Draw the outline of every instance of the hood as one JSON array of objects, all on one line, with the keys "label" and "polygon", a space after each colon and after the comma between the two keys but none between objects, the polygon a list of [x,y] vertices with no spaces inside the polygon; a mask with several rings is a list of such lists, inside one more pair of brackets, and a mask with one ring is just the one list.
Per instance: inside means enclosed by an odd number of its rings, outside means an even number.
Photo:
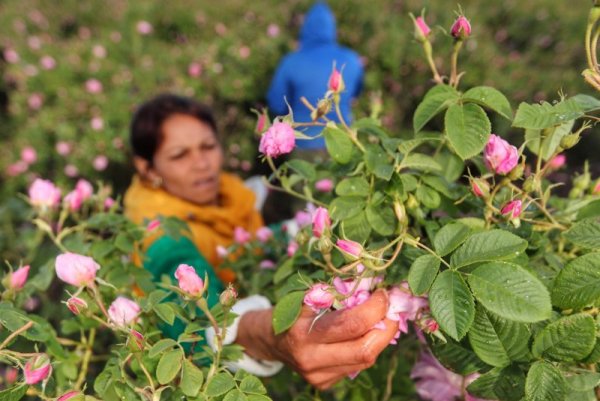
[{"label": "hood", "polygon": [[301,46],[323,43],[332,43],[336,41],[336,22],[333,13],[327,4],[318,1],[307,13],[300,33],[300,40]]}]

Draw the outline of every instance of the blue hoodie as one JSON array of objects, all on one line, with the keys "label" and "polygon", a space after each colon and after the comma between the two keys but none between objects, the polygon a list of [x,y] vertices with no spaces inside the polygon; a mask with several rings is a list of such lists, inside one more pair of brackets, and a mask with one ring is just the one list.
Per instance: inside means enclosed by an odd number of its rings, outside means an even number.
[{"label": "blue hoodie", "polygon": [[[345,90],[341,95],[340,106],[343,117],[348,123],[351,119],[351,102],[362,90],[363,70],[359,57],[356,52],[339,45],[336,40],[336,25],[335,18],[331,10],[325,3],[319,2],[313,6],[306,15],[300,34],[300,45],[298,50],[285,56],[280,63],[276,71],[267,95],[267,101],[272,114],[283,115],[289,114],[285,99],[292,108],[295,122],[311,122],[310,111],[299,99],[304,96],[312,105],[316,105],[317,101],[323,97],[328,87],[328,81],[333,69],[334,62],[337,69],[341,71],[345,85]],[[323,136],[312,140],[297,140],[297,147],[301,149],[320,149],[325,147],[325,142]],[[323,127],[308,127],[300,130],[311,137],[320,133]],[[338,121],[336,113],[333,111],[326,116],[333,121]]]}]

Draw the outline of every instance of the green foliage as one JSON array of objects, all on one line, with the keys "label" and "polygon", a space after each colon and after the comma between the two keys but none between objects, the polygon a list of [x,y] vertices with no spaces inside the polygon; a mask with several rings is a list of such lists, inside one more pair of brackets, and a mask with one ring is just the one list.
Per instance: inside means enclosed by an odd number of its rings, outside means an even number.
[{"label": "green foliage", "polygon": [[473,321],[475,310],[473,297],[460,273],[448,270],[438,275],[433,284],[430,291],[429,296],[431,311],[434,317],[444,331],[453,338],[458,341],[467,333]]}]

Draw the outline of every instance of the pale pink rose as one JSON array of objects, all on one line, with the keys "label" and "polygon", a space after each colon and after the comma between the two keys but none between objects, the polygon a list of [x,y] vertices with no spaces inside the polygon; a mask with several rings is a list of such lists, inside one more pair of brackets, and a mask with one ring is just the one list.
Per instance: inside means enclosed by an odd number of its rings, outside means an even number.
[{"label": "pale pink rose", "polygon": [[77,176],[79,173],[79,171],[77,167],[71,164],[67,164],[64,168],[64,171],[65,175],[72,178]]},{"label": "pale pink rose", "polygon": [[92,49],[92,54],[97,58],[105,58],[107,54],[106,48],[104,46],[100,45],[94,45]]},{"label": "pale pink rose", "polygon": [[332,306],[335,299],[330,286],[326,284],[322,283],[317,283],[310,288],[306,293],[304,299],[304,304],[310,307],[315,313],[319,313],[322,309],[328,309]]},{"label": "pale pink rose", "polygon": [[345,86],[344,83],[342,75],[338,69],[334,68],[329,78],[328,83],[328,90],[329,90],[335,93],[339,93],[343,91]]},{"label": "pale pink rose", "polygon": [[272,38],[279,36],[280,32],[280,29],[278,25],[273,23],[272,23],[268,25],[267,30],[267,35]]},{"label": "pale pink rose", "polygon": [[417,38],[425,38],[429,36],[431,32],[430,28],[425,21],[423,17],[420,16],[415,19],[415,23],[416,33]]},{"label": "pale pink rose", "polygon": [[492,171],[498,174],[507,174],[518,164],[519,156],[517,148],[501,138],[497,135],[491,134],[488,142],[484,150],[484,160],[487,167]]},{"label": "pale pink rose", "polygon": [[312,230],[313,234],[316,238],[320,238],[326,231],[330,229],[331,225],[331,221],[328,212],[328,210],[322,207],[318,207],[315,211],[312,217]]},{"label": "pale pink rose", "polygon": [[97,94],[102,92],[103,91],[103,87],[102,83],[98,80],[94,78],[90,79],[88,79],[85,83],[85,87],[87,92],[91,94]]},{"label": "pale pink rose", "polygon": [[399,332],[408,333],[408,321],[414,321],[421,310],[429,308],[428,302],[426,298],[414,296],[410,291],[408,284],[405,280],[399,286],[395,286],[388,291],[389,306],[386,316],[389,320],[397,321],[399,325]]},{"label": "pale pink rose", "polygon": [[73,253],[68,252],[56,256],[55,267],[57,275],[63,282],[79,287],[92,285],[96,277],[96,273],[100,266],[93,258]]},{"label": "pale pink rose", "polygon": [[244,244],[250,241],[251,239],[251,234],[242,227],[237,226],[239,227],[235,227],[234,232],[234,241],[239,244]]},{"label": "pale pink rose", "polygon": [[113,198],[109,197],[108,197],[104,200],[104,209],[106,210],[110,210],[113,206],[115,204],[115,200]]},{"label": "pale pink rose", "polygon": [[351,256],[355,257],[359,257],[362,253],[364,249],[360,243],[350,240],[338,239],[336,242],[337,247],[343,252]]},{"label": "pale pink rose", "polygon": [[260,242],[265,243],[269,241],[273,236],[273,233],[271,229],[267,227],[260,227],[256,232],[256,237]]},{"label": "pale pink rose", "polygon": [[110,306],[108,310],[109,320],[118,327],[123,328],[134,322],[137,318],[141,310],[137,303],[123,296],[118,296],[113,302]]},{"label": "pale pink rose", "polygon": [[56,401],[66,401],[82,394],[81,392],[74,390],[70,391],[69,391],[58,398]]},{"label": "pale pink rose", "polygon": [[27,361],[24,368],[25,383],[29,385],[35,384],[48,378],[52,371],[52,367],[49,358],[47,354],[38,354]]},{"label": "pale pink rose", "polygon": [[198,276],[194,267],[184,264],[180,264],[174,274],[178,281],[180,289],[189,295],[195,297],[201,295],[204,289],[204,283],[202,279]]},{"label": "pale pink rose", "polygon": [[146,227],[146,231],[149,232],[154,230],[161,226],[159,225],[161,224],[159,219],[153,219],[148,223]]},{"label": "pale pink rose", "polygon": [[103,129],[104,127],[104,120],[100,117],[93,117],[90,122],[90,125],[93,130],[99,131]]},{"label": "pale pink rose", "polygon": [[292,241],[289,242],[287,247],[286,252],[289,257],[291,257],[296,253],[299,248],[299,246],[297,242],[292,240]]},{"label": "pale pink rose", "polygon": [[29,167],[29,165],[21,160],[18,161],[6,167],[6,173],[7,175],[12,177],[17,176],[27,171]]},{"label": "pale pink rose", "polygon": [[504,205],[501,210],[501,214],[507,216],[512,219],[518,218],[521,215],[522,211],[522,201],[520,200],[513,200]]},{"label": "pale pink rose", "polygon": [[259,149],[260,152],[267,156],[273,157],[277,157],[281,155],[290,153],[295,148],[295,136],[293,128],[289,124],[282,122],[275,122],[262,136],[260,140]]},{"label": "pale pink rose", "polygon": [[29,108],[32,110],[38,110],[42,107],[44,100],[44,98],[42,94],[37,92],[30,95],[27,100]]},{"label": "pale pink rose", "polygon": [[311,213],[303,210],[296,212],[294,219],[299,226],[300,228],[310,225],[312,222],[312,217]]},{"label": "pale pink rose", "polygon": [[189,64],[188,69],[187,71],[189,76],[193,78],[197,78],[201,76],[202,72],[202,65],[197,62],[193,62]]},{"label": "pale pink rose", "polygon": [[32,147],[29,146],[22,149],[21,154],[21,160],[27,164],[31,164],[37,161],[37,154],[36,150]]},{"label": "pale pink rose", "polygon": [[66,304],[68,308],[73,314],[78,315],[84,310],[88,308],[88,305],[86,301],[78,297],[71,296],[66,302]]},{"label": "pale pink rose", "polygon": [[3,55],[4,55],[4,59],[10,64],[14,64],[20,61],[20,59],[19,55],[15,50],[11,49],[5,49]]},{"label": "pale pink rose", "polygon": [[153,28],[152,24],[147,21],[142,20],[137,23],[136,28],[137,32],[141,34],[142,35],[148,35],[153,32]]},{"label": "pale pink rose", "polygon": [[92,164],[94,169],[97,171],[104,171],[108,166],[109,161],[107,157],[103,155],[99,155],[94,158],[94,159]]},{"label": "pale pink rose", "polygon": [[45,70],[51,70],[55,68],[56,67],[56,63],[55,59],[51,56],[45,55],[40,59],[40,63],[41,67]]},{"label": "pale pink rose", "polygon": [[459,16],[452,25],[451,30],[451,35],[455,38],[463,39],[468,38],[471,34],[471,27],[470,23],[467,18],[463,16]]},{"label": "pale pink rose", "polygon": [[222,259],[225,259],[228,255],[229,254],[228,249],[221,245],[218,245],[216,248],[217,255]]},{"label": "pale pink rose", "polygon": [[344,308],[352,308],[361,304],[368,300],[371,295],[371,291],[377,283],[381,282],[383,278],[380,276],[372,278],[364,278],[356,280],[350,279],[343,280],[338,277],[334,278],[333,285],[338,293],[347,297],[341,301],[341,306]]},{"label": "pale pink rose", "polygon": [[70,192],[64,197],[63,201],[67,206],[69,210],[74,212],[79,210],[80,209],[82,205],[84,200],[80,193],[76,190],[74,190]]},{"label": "pale pink rose", "polygon": [[315,183],[315,187],[318,191],[323,192],[331,192],[334,186],[333,181],[330,179],[325,178],[327,179],[322,179],[318,181]]},{"label": "pale pink rose", "polygon": [[27,42],[29,47],[34,50],[39,50],[41,47],[41,41],[39,37],[37,36],[30,36],[29,38],[28,36]]},{"label": "pale pink rose", "polygon": [[259,267],[264,270],[270,270],[275,269],[276,265],[273,261],[267,259],[260,261]]},{"label": "pale pink rose", "polygon": [[93,193],[93,188],[92,184],[88,181],[84,179],[79,179],[77,183],[76,184],[75,190],[80,193],[80,194],[84,201],[89,199],[92,197]]},{"label": "pale pink rose", "polygon": [[25,284],[27,280],[30,268],[29,264],[21,267],[15,271],[11,273],[10,278],[9,285],[11,289],[16,290],[20,290]]},{"label": "pale pink rose", "polygon": [[251,54],[251,49],[247,46],[244,46],[240,47],[238,52],[241,59],[247,59]]},{"label": "pale pink rose", "polygon": [[554,157],[548,162],[551,169],[558,169],[562,167],[566,164],[566,156],[563,154],[559,154]]},{"label": "pale pink rose", "polygon": [[54,185],[51,181],[38,178],[33,182],[28,191],[30,203],[33,207],[49,208],[51,209],[56,207],[60,204],[61,192],[59,188]]},{"label": "pale pink rose", "polygon": [[55,148],[57,153],[62,156],[66,156],[70,153],[72,149],[71,145],[67,142],[63,141],[59,141],[58,143],[57,141]]}]

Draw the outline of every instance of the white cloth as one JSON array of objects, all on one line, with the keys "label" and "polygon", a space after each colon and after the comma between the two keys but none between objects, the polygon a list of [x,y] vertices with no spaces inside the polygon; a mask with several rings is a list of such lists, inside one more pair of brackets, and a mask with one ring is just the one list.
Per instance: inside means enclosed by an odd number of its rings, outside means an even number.
[{"label": "white cloth", "polygon": [[[232,307],[232,312],[238,315],[230,326],[227,328],[225,337],[222,344],[225,345],[233,343],[237,337],[237,333],[241,316],[247,312],[258,310],[270,309],[271,305],[269,301],[266,297],[259,295],[251,295],[253,296],[241,299]],[[235,362],[229,362],[225,364],[230,370],[235,371],[242,369],[257,376],[265,377],[274,375],[283,367],[283,363],[278,361],[255,360],[243,352],[243,357]],[[210,327],[205,332],[207,343],[214,350],[216,349],[215,342],[215,332],[214,328]]]},{"label": "white cloth", "polygon": [[259,211],[261,210],[265,202],[268,195],[268,189],[265,183],[265,177],[256,175],[250,177],[244,181],[244,185],[251,190],[255,195],[255,203],[254,208]]}]

